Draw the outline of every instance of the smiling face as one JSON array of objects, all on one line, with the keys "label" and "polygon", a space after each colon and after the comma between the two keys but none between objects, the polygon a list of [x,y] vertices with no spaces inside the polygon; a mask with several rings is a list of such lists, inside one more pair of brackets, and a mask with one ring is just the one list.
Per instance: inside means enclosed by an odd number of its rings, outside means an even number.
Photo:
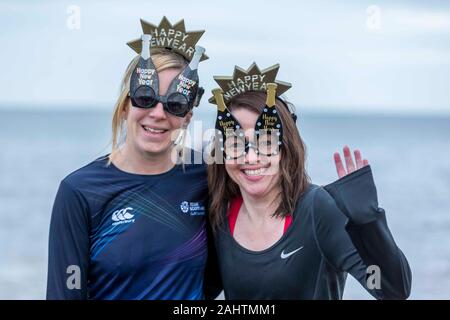
[{"label": "smiling face", "polygon": [[[257,154],[253,148],[249,148],[248,152],[243,156],[235,160],[225,160],[225,168],[229,176],[238,186],[242,193],[246,193],[254,197],[264,197],[272,193],[278,193],[279,188],[278,183],[280,175],[279,169],[280,153],[277,155],[268,156]],[[259,145],[254,139],[254,128],[259,115],[255,112],[245,108],[233,108],[232,114],[240,124],[245,133],[246,140]],[[225,140],[225,145],[228,143]]]},{"label": "smiling face", "polygon": [[[179,129],[189,123],[192,113],[190,112],[183,118],[172,115],[164,111],[162,103],[159,102],[154,108],[143,108],[133,107],[129,98],[128,105],[124,114],[127,124],[127,130],[126,143],[136,151],[140,153],[155,155],[164,155],[170,153],[173,141],[172,137],[176,137]],[[181,70],[176,68],[170,68],[158,72],[159,82],[159,95],[166,95],[168,89],[173,79],[179,74]]]}]

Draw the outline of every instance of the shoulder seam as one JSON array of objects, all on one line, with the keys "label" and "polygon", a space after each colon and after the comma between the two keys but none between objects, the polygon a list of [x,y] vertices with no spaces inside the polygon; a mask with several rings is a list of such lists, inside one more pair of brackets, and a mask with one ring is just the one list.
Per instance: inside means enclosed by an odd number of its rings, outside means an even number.
[{"label": "shoulder seam", "polygon": [[342,271],[331,263],[324,253],[321,247],[317,237],[316,227],[315,218],[315,209],[316,201],[317,191],[321,189],[328,193],[322,186],[319,186],[315,191],[314,195],[313,195],[311,219],[313,226],[313,235],[317,246],[324,260],[332,267],[338,272],[342,272]]},{"label": "shoulder seam", "polygon": [[91,227],[92,223],[91,219],[92,219],[90,212],[90,207],[88,202],[86,198],[80,190],[72,185],[67,179],[63,179],[61,182],[61,184],[65,184],[70,190],[79,196],[82,202],[83,206],[86,210],[87,218],[89,222],[89,230]]},{"label": "shoulder seam", "polygon": [[91,165],[100,160],[104,160],[107,155],[100,157],[79,168],[73,171],[66,176],[63,180],[65,180],[73,175],[86,168],[87,167],[91,166]]}]

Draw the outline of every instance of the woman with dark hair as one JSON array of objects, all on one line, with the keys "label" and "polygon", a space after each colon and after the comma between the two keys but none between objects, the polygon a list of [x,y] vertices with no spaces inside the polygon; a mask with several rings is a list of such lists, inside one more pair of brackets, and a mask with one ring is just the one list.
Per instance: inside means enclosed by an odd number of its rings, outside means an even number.
[{"label": "woman with dark hair", "polygon": [[335,163],[340,179],[324,187],[311,184],[305,168],[306,149],[295,122],[296,118],[280,95],[289,88],[290,84],[275,80],[279,65],[261,71],[254,63],[247,71],[236,67],[233,77],[215,77],[221,88],[213,90],[214,97],[210,101],[217,104],[216,135],[212,152],[212,162],[208,167],[208,178],[210,197],[210,215],[215,234],[217,252],[224,291],[226,299],[342,299],[347,273],[355,277],[368,292],[378,299],[405,299],[410,295],[411,273],[407,260],[396,244],[387,225],[384,210],[378,207],[376,190],[368,160],[362,159],[360,151],[356,150],[354,163],[348,147],[344,148],[346,170],[342,164],[339,154],[335,154]]}]

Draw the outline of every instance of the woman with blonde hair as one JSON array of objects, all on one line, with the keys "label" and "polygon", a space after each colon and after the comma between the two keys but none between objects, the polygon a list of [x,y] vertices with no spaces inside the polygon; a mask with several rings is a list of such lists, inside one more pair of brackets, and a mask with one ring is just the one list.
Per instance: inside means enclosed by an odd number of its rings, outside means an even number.
[{"label": "woman with blonde hair", "polygon": [[208,294],[204,290],[204,280],[208,249],[206,224],[207,188],[205,166],[201,164],[191,164],[181,161],[191,154],[188,152],[179,158],[180,133],[187,127],[192,116],[193,107],[198,105],[202,92],[198,85],[197,67],[200,60],[205,60],[204,49],[195,45],[203,32],[185,32],[183,20],[172,26],[165,17],[157,27],[142,20],[143,37],[128,44],[140,54],[129,64],[122,82],[121,91],[114,112],[112,124],[112,152],[69,174],[61,183],[54,204],[50,229],[47,299],[203,299]]},{"label": "woman with blonde hair", "polygon": [[222,281],[226,299],[342,299],[347,273],[355,277],[368,292],[378,299],[405,299],[409,296],[411,285],[411,273],[407,260],[396,244],[387,225],[384,210],[378,207],[377,194],[370,167],[359,151],[355,151],[355,164],[348,147],[344,148],[346,170],[338,153],[335,154],[335,163],[340,179],[324,187],[312,184],[305,169],[306,148],[295,122],[296,118],[280,95],[290,88],[291,84],[275,80],[279,65],[261,70],[254,64],[247,70],[236,67],[232,77],[215,77],[221,88],[213,90],[214,97],[210,101],[217,104],[216,135],[212,156],[214,160],[208,167],[208,177],[210,196],[210,219],[215,231],[215,239]]}]

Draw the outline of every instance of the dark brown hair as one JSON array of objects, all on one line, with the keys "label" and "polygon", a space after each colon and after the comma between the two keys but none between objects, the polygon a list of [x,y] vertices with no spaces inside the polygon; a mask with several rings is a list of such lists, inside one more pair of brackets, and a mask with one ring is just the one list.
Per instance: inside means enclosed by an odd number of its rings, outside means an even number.
[{"label": "dark brown hair", "polygon": [[[276,99],[276,109],[281,118],[283,129],[282,147],[280,156],[280,176],[278,180],[280,203],[274,214],[275,217],[283,217],[294,212],[297,201],[306,189],[310,181],[306,171],[306,147],[300,135],[296,125],[288,108],[291,104]],[[224,164],[215,162],[207,166],[208,186],[210,199],[209,210],[210,220],[214,231],[223,223],[225,216],[224,214],[228,208],[230,201],[240,195],[240,190],[237,184],[228,176]],[[230,103],[229,110],[240,108],[244,108],[254,112],[260,114],[265,106],[266,94],[262,92],[249,92],[239,95]],[[214,147],[211,155],[214,159],[216,156]]]}]

